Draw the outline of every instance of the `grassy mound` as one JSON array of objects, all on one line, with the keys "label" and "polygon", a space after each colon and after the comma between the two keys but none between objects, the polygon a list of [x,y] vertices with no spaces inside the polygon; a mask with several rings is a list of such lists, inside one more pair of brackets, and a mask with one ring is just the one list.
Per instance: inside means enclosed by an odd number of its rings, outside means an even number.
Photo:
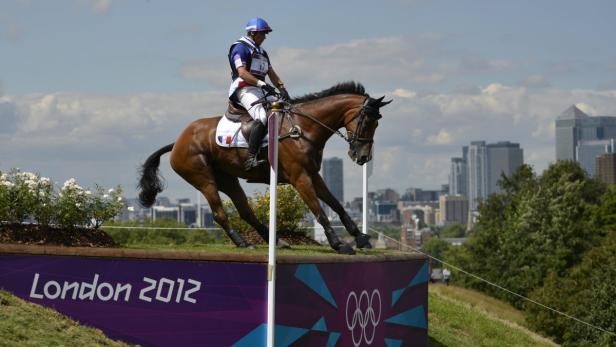
[{"label": "grassy mound", "polygon": [[100,330],[83,326],[76,322],[50,309],[24,301],[0,289],[0,345],[5,346],[126,346],[129,345],[108,339]]}]

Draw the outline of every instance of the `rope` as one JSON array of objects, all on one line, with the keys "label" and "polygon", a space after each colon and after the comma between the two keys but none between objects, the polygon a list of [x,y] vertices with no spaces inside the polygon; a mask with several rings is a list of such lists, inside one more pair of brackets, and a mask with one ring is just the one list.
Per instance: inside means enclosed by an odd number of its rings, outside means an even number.
[{"label": "rope", "polygon": [[[416,248],[403,244],[399,241],[384,234],[383,233],[372,228],[369,228],[369,230],[378,234],[400,245],[400,246],[410,248],[415,252],[419,253],[450,267],[458,271],[473,277],[490,285],[532,303],[575,321],[586,325],[594,329],[598,330],[616,337],[616,333],[599,327],[570,315],[566,313],[550,307],[522,295],[514,292],[495,283],[489,281],[477,275],[471,273],[454,265],[441,260],[421,251]],[[401,251],[407,253],[413,253],[406,251]]]}]

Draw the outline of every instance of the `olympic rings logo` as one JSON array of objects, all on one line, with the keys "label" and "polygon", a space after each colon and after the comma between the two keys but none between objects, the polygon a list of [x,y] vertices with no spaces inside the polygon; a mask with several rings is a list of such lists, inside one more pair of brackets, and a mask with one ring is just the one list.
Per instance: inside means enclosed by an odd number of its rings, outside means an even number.
[{"label": "olympic rings logo", "polygon": [[348,294],[346,305],[346,321],[347,327],[351,332],[354,346],[358,347],[364,340],[366,344],[371,345],[375,336],[376,327],[380,321],[381,311],[381,297],[379,292],[376,288],[370,295],[365,289],[359,294],[359,298],[353,290]]}]

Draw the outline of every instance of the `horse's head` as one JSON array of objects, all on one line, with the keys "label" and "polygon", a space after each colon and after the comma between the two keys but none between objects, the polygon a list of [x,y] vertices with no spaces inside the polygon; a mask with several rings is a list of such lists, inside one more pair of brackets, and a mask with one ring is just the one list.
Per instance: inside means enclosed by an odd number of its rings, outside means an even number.
[{"label": "horse's head", "polygon": [[349,149],[348,153],[351,159],[361,166],[372,159],[372,153],[373,139],[375,131],[378,126],[378,121],[382,116],[380,113],[380,108],[390,103],[392,100],[383,102],[384,96],[377,99],[372,98],[368,96],[363,103],[358,113],[352,116],[350,120],[345,122],[345,127],[347,131],[349,145]]}]

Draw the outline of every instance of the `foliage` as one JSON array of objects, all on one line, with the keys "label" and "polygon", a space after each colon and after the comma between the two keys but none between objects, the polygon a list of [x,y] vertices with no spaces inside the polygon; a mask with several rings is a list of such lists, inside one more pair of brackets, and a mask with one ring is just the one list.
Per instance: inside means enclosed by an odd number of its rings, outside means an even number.
[{"label": "foliage", "polygon": [[221,243],[223,239],[222,230],[212,231],[208,230],[190,229],[184,224],[170,218],[162,218],[154,221],[148,220],[143,222],[133,221],[118,222],[110,221],[104,223],[101,228],[119,244],[123,246],[140,245],[183,245],[187,244],[194,245],[200,244]]},{"label": "foliage", "polygon": [[[587,253],[580,264],[572,269],[563,278],[552,273],[548,276],[544,286],[534,291],[531,298],[608,331],[616,333],[616,277],[616,231],[611,231],[602,244]],[[528,303],[526,310],[529,323],[537,330],[552,337],[564,346],[616,346],[616,336],[592,328]]]},{"label": "foliage", "polygon": [[461,238],[465,236],[466,232],[466,226],[462,224],[456,223],[452,224],[450,224],[443,227],[441,229],[439,232],[440,236],[446,238]]},{"label": "foliage", "polygon": [[84,189],[72,178],[65,182],[59,192],[55,192],[54,185],[50,179],[30,172],[22,172],[17,169],[13,169],[6,173],[0,173],[0,222],[11,223],[23,223],[27,221],[35,221],[39,224],[45,226],[55,224],[63,228],[72,229],[78,226],[90,226],[97,228],[106,220],[114,218],[123,209],[123,204],[121,196],[123,190],[119,186],[106,192],[103,188],[97,186],[94,193]]},{"label": "foliage", "polygon": [[[605,191],[605,186],[596,180],[589,178],[576,162],[560,161],[552,165],[538,178],[529,166],[524,165],[511,177],[502,181],[504,193],[491,195],[480,207],[480,215],[478,222],[469,239],[462,247],[446,252],[446,259],[454,264],[522,295],[526,295],[543,285],[544,278],[551,272],[560,277],[571,267],[579,263],[584,253],[599,242],[601,235],[591,221],[593,212],[601,202],[601,197]],[[521,299],[494,288],[472,277],[461,274],[453,280],[465,286],[478,289],[521,307]]]},{"label": "foliage", "polygon": [[[300,223],[308,211],[308,209],[296,190],[291,185],[278,185],[277,190],[277,230],[306,235],[306,230],[301,228]],[[248,202],[259,221],[267,225],[269,218],[269,206],[270,202],[269,189],[260,194],[256,192],[253,197],[248,197]],[[244,231],[253,229],[242,219],[231,201],[225,201],[225,206],[231,227],[237,230]]]},{"label": "foliage", "polygon": [[433,257],[439,259],[443,259],[443,255],[446,250],[450,247],[449,243],[442,239],[437,237],[433,237],[422,244],[423,249]]}]

